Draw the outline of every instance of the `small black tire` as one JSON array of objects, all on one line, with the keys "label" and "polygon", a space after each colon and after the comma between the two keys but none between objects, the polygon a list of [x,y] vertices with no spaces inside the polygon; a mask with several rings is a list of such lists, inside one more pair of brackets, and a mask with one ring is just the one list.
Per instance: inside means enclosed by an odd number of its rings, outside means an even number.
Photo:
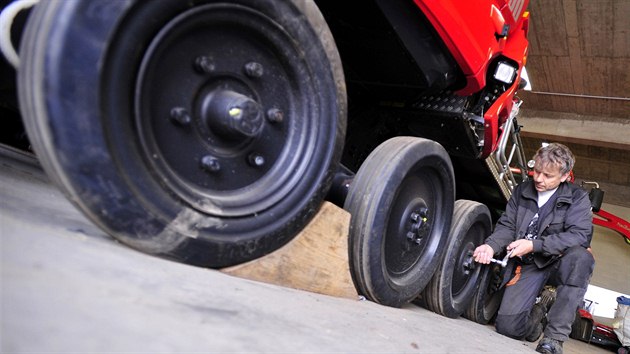
[{"label": "small black tire", "polygon": [[350,269],[353,281],[358,292],[374,302],[393,307],[399,307],[417,297],[431,278],[444,251],[453,211],[454,197],[454,175],[450,158],[442,146],[431,140],[413,137],[396,137],[386,141],[373,150],[358,171],[351,185],[344,207],[351,215],[349,242]]},{"label": "small black tire", "polygon": [[481,266],[475,262],[472,256],[475,248],[480,245],[491,232],[491,217],[488,208],[483,204],[468,200],[457,200],[455,204],[453,218],[445,254],[433,277],[423,291],[421,296],[423,305],[428,309],[450,318],[457,318],[466,310],[479,286]]}]

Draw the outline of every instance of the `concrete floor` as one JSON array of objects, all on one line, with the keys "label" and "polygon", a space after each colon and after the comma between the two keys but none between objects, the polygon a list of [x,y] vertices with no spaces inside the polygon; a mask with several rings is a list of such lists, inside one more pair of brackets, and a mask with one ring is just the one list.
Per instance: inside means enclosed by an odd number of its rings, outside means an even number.
[{"label": "concrete floor", "polygon": [[[139,253],[118,243],[90,223],[67,201],[37,167],[0,155],[0,253],[1,257],[0,300],[0,353],[163,353],[256,352],[291,353],[304,352],[349,353],[353,352],[422,353],[531,353],[536,344],[516,341],[497,334],[492,326],[482,326],[463,319],[448,319],[411,304],[399,310],[370,302],[337,298],[236,278],[217,271],[188,266]],[[565,345],[565,353],[605,353],[601,348],[570,339]]]}]

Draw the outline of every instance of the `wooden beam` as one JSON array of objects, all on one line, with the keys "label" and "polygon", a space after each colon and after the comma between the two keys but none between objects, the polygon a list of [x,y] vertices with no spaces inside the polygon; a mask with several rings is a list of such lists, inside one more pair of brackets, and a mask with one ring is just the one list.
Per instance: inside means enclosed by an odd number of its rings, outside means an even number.
[{"label": "wooden beam", "polygon": [[220,270],[234,276],[332,296],[357,299],[358,295],[351,278],[349,267],[348,244],[348,235],[350,219],[350,214],[331,203],[325,202],[313,220],[290,242],[278,250],[261,258],[239,265]]}]

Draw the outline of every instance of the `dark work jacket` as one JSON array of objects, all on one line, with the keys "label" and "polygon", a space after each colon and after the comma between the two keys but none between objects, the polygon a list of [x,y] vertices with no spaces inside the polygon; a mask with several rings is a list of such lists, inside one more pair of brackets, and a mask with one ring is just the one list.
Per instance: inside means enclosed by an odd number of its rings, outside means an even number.
[{"label": "dark work jacket", "polygon": [[[586,248],[590,247],[593,229],[591,205],[586,191],[572,183],[562,182],[555,193],[555,205],[549,213],[540,220],[538,236],[533,242],[534,262],[540,269],[553,262],[570,247],[580,245]],[[538,210],[537,201],[538,194],[531,179],[520,184],[515,188],[504,213],[499,219],[493,233],[485,242],[497,253],[505,249],[511,242],[525,237],[528,224]],[[553,202],[553,197],[547,202]]]}]

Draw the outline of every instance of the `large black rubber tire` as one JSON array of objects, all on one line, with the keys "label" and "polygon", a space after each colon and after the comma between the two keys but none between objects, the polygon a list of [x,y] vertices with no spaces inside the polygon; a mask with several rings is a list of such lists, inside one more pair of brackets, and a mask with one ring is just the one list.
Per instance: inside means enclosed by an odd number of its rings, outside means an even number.
[{"label": "large black rubber tire", "polygon": [[442,146],[431,140],[412,137],[395,137],[379,145],[368,157],[359,169],[351,186],[344,207],[351,215],[349,242],[350,269],[353,281],[359,293],[376,302],[388,306],[399,307],[417,297],[431,278],[443,253],[452,216],[454,200],[454,176],[450,158]]},{"label": "large black rubber tire", "polygon": [[312,1],[296,0],[159,0],[94,0],[86,1],[43,1],[36,6],[27,26],[20,51],[22,61],[19,73],[19,99],[29,138],[46,172],[81,211],[115,238],[139,250],[194,265],[220,268],[254,259],[281,247],[300,231],[317,212],[331,184],[343,149],[347,107],[344,78],[340,59],[327,24]]},{"label": "large black rubber tire", "polygon": [[450,318],[457,318],[464,312],[479,287],[481,266],[474,261],[473,256],[474,249],[483,243],[485,239],[491,232],[491,217],[488,208],[483,204],[468,200],[456,200],[454,207],[454,213],[445,253],[434,275],[423,291],[421,297],[421,303],[428,309]]},{"label": "large black rubber tire", "polygon": [[499,288],[503,275],[503,268],[499,265],[495,264],[481,265],[479,286],[474,294],[470,303],[464,312],[463,317],[480,324],[484,325],[492,322],[496,315],[500,306],[502,300],[504,288]]}]

